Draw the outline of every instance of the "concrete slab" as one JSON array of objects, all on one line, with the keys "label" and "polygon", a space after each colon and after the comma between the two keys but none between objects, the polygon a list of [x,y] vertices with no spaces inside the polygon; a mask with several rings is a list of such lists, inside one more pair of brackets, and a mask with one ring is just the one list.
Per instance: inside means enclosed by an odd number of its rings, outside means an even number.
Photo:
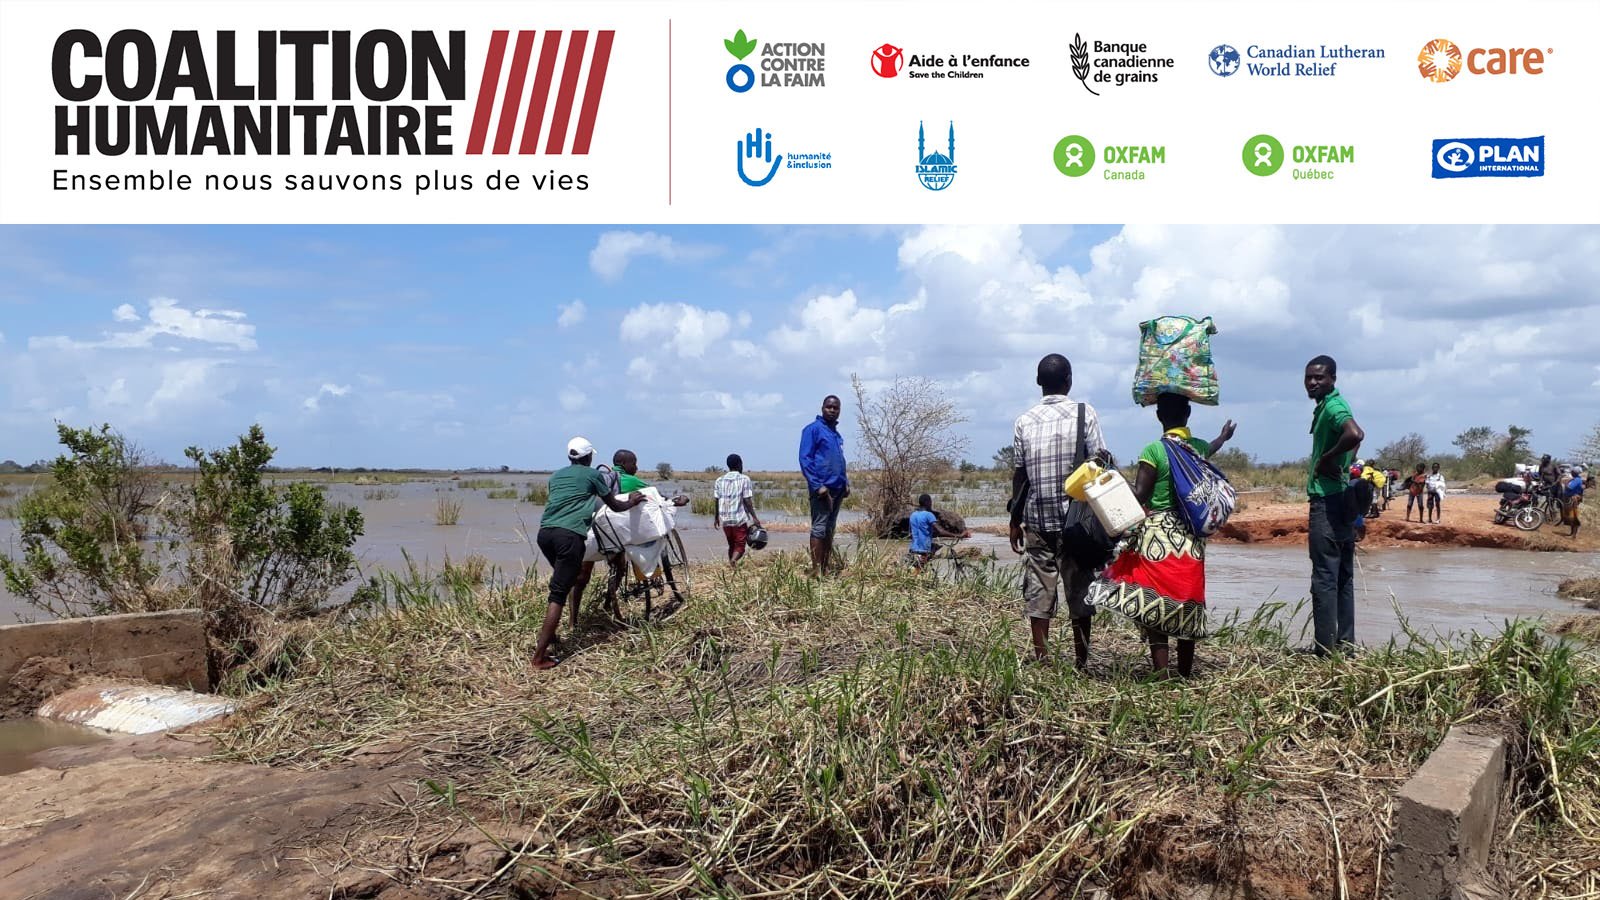
[{"label": "concrete slab", "polygon": [[1401,789],[1396,799],[1394,844],[1391,849],[1391,897],[1395,900],[1449,900],[1460,888],[1474,884],[1487,865],[1505,779],[1506,764],[1504,736],[1453,727],[1434,753]]}]

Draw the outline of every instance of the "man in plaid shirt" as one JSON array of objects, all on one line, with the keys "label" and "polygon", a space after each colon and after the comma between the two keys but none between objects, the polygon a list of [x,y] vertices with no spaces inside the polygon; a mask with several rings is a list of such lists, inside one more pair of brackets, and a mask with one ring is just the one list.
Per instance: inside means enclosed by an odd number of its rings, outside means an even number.
[{"label": "man in plaid shirt", "polygon": [[1075,663],[1080,670],[1087,664],[1093,608],[1084,601],[1094,573],[1077,565],[1063,543],[1067,500],[1062,481],[1084,460],[1077,459],[1079,406],[1083,407],[1086,453],[1106,464],[1110,463],[1095,410],[1086,403],[1068,400],[1072,379],[1070,360],[1059,354],[1049,354],[1038,363],[1036,382],[1042,390],[1042,400],[1016,420],[1014,431],[1014,458],[1013,489],[1010,504],[1010,543],[1014,552],[1024,555],[1023,600],[1030,626],[1035,659],[1045,662],[1050,621],[1056,614],[1060,586],[1065,588],[1074,637]]}]

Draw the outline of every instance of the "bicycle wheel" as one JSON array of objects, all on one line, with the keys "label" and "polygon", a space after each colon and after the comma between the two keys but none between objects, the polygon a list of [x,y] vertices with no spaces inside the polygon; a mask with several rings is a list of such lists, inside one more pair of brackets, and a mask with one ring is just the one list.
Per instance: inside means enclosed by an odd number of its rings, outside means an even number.
[{"label": "bicycle wheel", "polygon": [[1519,530],[1528,531],[1534,531],[1540,528],[1544,521],[1544,514],[1537,508],[1530,506],[1519,510],[1514,519],[1514,524]]},{"label": "bicycle wheel", "polygon": [[691,592],[691,578],[688,557],[680,536],[678,532],[674,530],[668,534],[667,556],[673,567],[673,576],[680,593],[687,597]]}]

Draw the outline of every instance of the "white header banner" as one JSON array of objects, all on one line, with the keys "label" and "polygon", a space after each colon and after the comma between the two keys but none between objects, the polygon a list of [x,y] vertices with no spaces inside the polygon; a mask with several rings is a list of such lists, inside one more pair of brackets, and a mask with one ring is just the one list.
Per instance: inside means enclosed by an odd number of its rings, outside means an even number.
[{"label": "white header banner", "polygon": [[145,4],[11,1],[0,7],[0,223],[611,223],[1141,222],[1162,223],[1593,222],[1600,182],[1584,154],[1600,144],[1589,48],[1600,42],[1600,3],[1204,3],[767,3],[666,2]]}]

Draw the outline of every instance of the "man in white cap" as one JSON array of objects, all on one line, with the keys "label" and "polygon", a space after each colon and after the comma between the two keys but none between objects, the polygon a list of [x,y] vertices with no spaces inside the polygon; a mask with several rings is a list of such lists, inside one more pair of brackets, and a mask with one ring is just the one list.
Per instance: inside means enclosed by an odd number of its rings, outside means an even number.
[{"label": "man in white cap", "polygon": [[612,493],[610,486],[602,474],[591,467],[595,449],[587,439],[575,436],[568,444],[567,453],[570,464],[552,475],[548,483],[548,497],[541,519],[536,543],[552,567],[547,614],[540,630],[531,664],[536,669],[550,669],[560,661],[547,652],[559,624],[564,605],[583,565],[586,538],[596,510],[593,500],[597,498],[613,511],[624,512],[642,502],[643,496],[637,490],[620,499]]}]

